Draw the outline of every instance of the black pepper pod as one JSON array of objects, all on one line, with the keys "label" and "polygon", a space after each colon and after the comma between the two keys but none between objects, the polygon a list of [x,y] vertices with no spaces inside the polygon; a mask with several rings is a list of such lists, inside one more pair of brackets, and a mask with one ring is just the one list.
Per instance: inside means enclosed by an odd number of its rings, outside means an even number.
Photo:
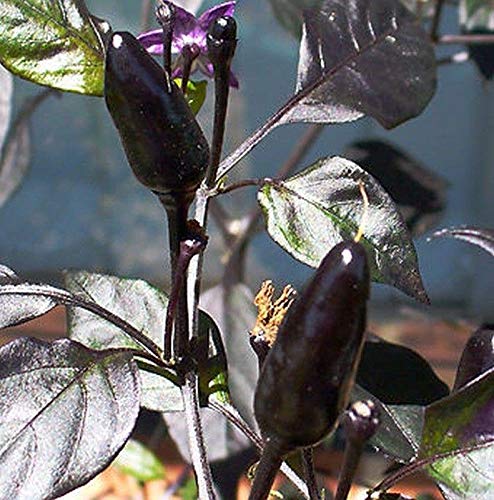
[{"label": "black pepper pod", "polygon": [[134,36],[126,32],[118,32],[113,34],[108,44],[106,55],[105,82],[105,95],[106,103],[119,134],[130,165],[137,179],[144,185],[158,194],[165,205],[169,202],[173,203],[176,198],[191,200],[207,170],[209,158],[209,149],[208,144],[182,93],[167,73],[146,51]]},{"label": "black pepper pod", "polygon": [[276,340],[265,361],[257,385],[255,397],[255,415],[266,443],[283,455],[297,448],[312,446],[320,441],[333,429],[341,412],[345,409],[364,340],[366,317],[366,304],[369,293],[369,272],[366,252],[361,244],[351,241],[338,244],[326,255],[307,287],[290,308],[278,332]]}]

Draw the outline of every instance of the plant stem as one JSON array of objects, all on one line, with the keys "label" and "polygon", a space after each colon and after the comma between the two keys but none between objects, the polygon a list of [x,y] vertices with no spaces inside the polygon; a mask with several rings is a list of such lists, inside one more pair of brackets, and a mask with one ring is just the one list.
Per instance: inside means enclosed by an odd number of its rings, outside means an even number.
[{"label": "plant stem", "polygon": [[346,500],[351,487],[354,476],[357,469],[364,445],[364,442],[358,442],[351,440],[347,440],[344,457],[344,461],[342,467],[339,478],[337,491],[334,500]]},{"label": "plant stem", "polygon": [[214,115],[213,134],[211,148],[210,161],[208,171],[205,182],[208,188],[212,188],[215,184],[217,171],[220,161],[224,138],[226,116],[227,112],[229,92],[229,71],[230,65],[221,64],[215,66],[215,96]]},{"label": "plant stem", "polygon": [[270,440],[265,445],[259,462],[257,466],[255,476],[248,500],[266,500],[269,496],[274,480],[282,462],[282,456],[278,446]]},{"label": "plant stem", "polygon": [[444,7],[444,0],[436,0],[434,13],[431,26],[430,35],[433,42],[437,42],[438,38],[438,31],[441,19],[443,7]]},{"label": "plant stem", "polygon": [[190,454],[196,478],[198,489],[198,497],[202,500],[215,500],[212,476],[208,461],[207,456],[199,409],[198,386],[198,375],[193,371],[189,371],[184,378],[185,380],[182,386],[182,394],[184,402],[185,417],[187,424]]},{"label": "plant stem", "polygon": [[[167,213],[168,219],[168,228],[170,252],[171,271],[172,289],[177,288],[176,280],[184,279],[177,271],[177,265],[180,253],[180,242],[184,237],[186,233],[187,223],[188,203],[184,200],[175,198],[172,200],[159,197]],[[185,287],[180,287],[180,292],[177,300],[176,309],[176,316],[173,340],[173,356],[178,359],[184,355],[188,347],[189,336],[188,321],[187,296],[187,291]],[[171,335],[165,331],[164,348],[164,353],[165,359],[170,359],[172,355],[171,349],[172,343]]]},{"label": "plant stem", "polygon": [[265,183],[265,179],[246,179],[230,184],[227,186],[223,187],[218,190],[218,195],[229,193],[235,190],[250,186],[261,186]]},{"label": "plant stem", "polygon": [[173,34],[173,28],[175,16],[175,8],[172,3],[163,1],[161,0],[156,9],[156,18],[162,29],[163,51],[163,66],[167,74],[171,75],[171,64],[172,58],[171,53]]},{"label": "plant stem", "polygon": [[183,60],[182,69],[182,74],[181,89],[184,95],[186,94],[188,83],[190,76],[193,64],[195,60],[198,56],[200,52],[199,48],[194,44],[190,45],[185,45],[182,50],[182,56]]},{"label": "plant stem", "polygon": [[301,452],[302,462],[304,470],[304,475],[309,491],[309,495],[311,500],[320,500],[320,495],[317,483],[315,472],[313,457],[313,447],[304,448]]},{"label": "plant stem", "polygon": [[438,38],[437,43],[440,44],[479,44],[494,44],[494,34],[453,34],[449,35],[443,35]]},{"label": "plant stem", "polygon": [[[263,441],[261,437],[253,431],[249,425],[241,416],[235,408],[229,404],[212,399],[209,400],[208,406],[222,415],[250,440],[256,447],[260,451],[262,451],[263,445]],[[306,486],[300,478],[286,463],[282,463],[280,470],[286,477],[299,491],[305,499],[309,499],[309,494]]]}]

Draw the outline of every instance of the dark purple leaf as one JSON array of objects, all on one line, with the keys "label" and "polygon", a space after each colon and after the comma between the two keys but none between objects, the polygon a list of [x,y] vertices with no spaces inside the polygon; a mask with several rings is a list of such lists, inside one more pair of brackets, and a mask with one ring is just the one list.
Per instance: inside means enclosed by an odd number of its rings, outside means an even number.
[{"label": "dark purple leaf", "polygon": [[441,216],[445,206],[445,194],[447,182],[436,174],[422,166],[419,162],[391,144],[377,140],[366,140],[352,143],[345,151],[345,156],[358,164],[377,179],[397,205],[409,229],[415,237],[422,234],[432,227]]},{"label": "dark purple leaf", "polygon": [[0,437],[0,489],[2,498],[49,499],[60,496],[84,484],[109,465],[126,442],[134,426],[139,410],[139,379],[136,365],[130,353],[124,350],[91,351],[78,343],[65,339],[50,343],[24,338],[13,341],[0,349],[0,424],[2,431]]},{"label": "dark purple leaf", "polygon": [[464,227],[462,228],[452,228],[439,230],[433,234],[433,237],[451,237],[468,242],[469,243],[477,246],[494,256],[494,230],[492,229],[469,227]]},{"label": "dark purple leaf", "polygon": [[403,404],[424,406],[448,395],[449,391],[447,385],[439,379],[425,359],[411,349],[399,345],[384,341],[376,337],[375,340],[367,341],[365,344],[357,376],[357,383],[386,405],[396,405]]},{"label": "dark purple leaf", "polygon": [[44,315],[57,305],[65,303],[71,298],[71,294],[64,290],[47,285],[41,285],[25,283],[9,283],[0,285],[0,328],[14,326]]},{"label": "dark purple leaf", "polygon": [[[164,292],[142,280],[125,278],[83,271],[74,271],[64,273],[64,281],[68,290],[85,300],[96,303],[101,307],[124,320],[157,346],[163,345],[164,325],[168,300]],[[109,324],[105,318],[90,311],[72,306],[68,311],[68,328],[70,337],[93,349],[124,348],[140,348],[140,343],[130,336],[117,324]],[[142,388],[141,395],[141,405],[149,410],[158,411],[177,411],[184,408],[180,389],[176,383],[147,369],[145,365],[139,364]]]},{"label": "dark purple leaf", "polygon": [[474,332],[467,342],[463,351],[458,367],[454,386],[454,390],[458,390],[483,373],[494,367],[494,325],[485,325]]},{"label": "dark purple leaf", "polygon": [[319,9],[306,11],[300,55],[296,93],[291,99],[222,163],[219,173],[220,178],[276,127],[283,124],[299,122],[322,123],[337,123],[355,120],[365,115],[371,116],[387,128],[391,128],[421,113],[434,93],[436,85],[436,67],[434,51],[429,37],[418,24],[414,15],[397,0],[326,0]]},{"label": "dark purple leaf", "polygon": [[433,404],[426,409],[419,459],[429,459],[426,470],[439,484],[448,499],[486,499],[494,498],[494,470],[493,466],[494,448],[494,368],[487,372],[447,398]]}]

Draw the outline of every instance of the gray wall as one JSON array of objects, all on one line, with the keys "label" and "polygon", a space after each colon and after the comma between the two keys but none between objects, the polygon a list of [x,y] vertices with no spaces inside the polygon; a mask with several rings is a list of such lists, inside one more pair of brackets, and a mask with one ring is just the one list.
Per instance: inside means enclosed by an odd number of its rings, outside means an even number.
[{"label": "gray wall", "polygon": [[[60,99],[50,98],[37,113],[33,121],[33,159],[30,172],[23,186],[0,211],[0,260],[22,273],[47,274],[66,267],[102,270],[159,281],[165,270],[163,213],[154,198],[136,183],[132,177],[101,99],[65,95]],[[494,87],[481,82],[476,70],[471,64],[441,67],[438,93],[424,115],[388,133],[370,120],[327,128],[306,160],[306,164],[323,155],[340,154],[348,143],[357,138],[380,137],[395,142],[449,181],[448,208],[440,226],[474,224],[494,227],[492,196],[494,188]],[[241,91],[234,93],[230,117],[230,131],[227,148],[231,148],[256,127],[288,97],[293,90],[297,59],[297,44],[275,24],[267,2],[246,0],[239,3],[240,42],[234,67],[241,81]],[[476,249],[459,242],[444,240],[427,241],[423,238],[417,242],[421,270],[433,304],[464,307],[472,311],[482,311],[494,320],[494,261]],[[261,279],[270,277],[281,284],[289,281],[299,286],[312,271],[287,255],[265,236],[258,236],[250,259],[251,271],[248,275],[256,287]],[[285,126],[275,131],[238,167],[238,175],[269,175],[275,172],[304,128],[300,126]],[[107,18],[116,30],[127,29],[137,33],[140,8],[138,1],[113,0],[102,2],[88,2],[96,14]],[[376,287],[375,296],[380,301],[408,301],[403,295],[386,287]],[[254,199],[255,191],[247,190],[239,199],[229,201],[232,210],[240,214]],[[208,280],[213,282],[219,268],[215,247],[219,247],[219,238],[212,238]],[[37,89],[32,85],[16,80],[16,104]],[[201,114],[203,125],[209,130],[209,102]],[[452,31],[455,21],[449,20]]]}]

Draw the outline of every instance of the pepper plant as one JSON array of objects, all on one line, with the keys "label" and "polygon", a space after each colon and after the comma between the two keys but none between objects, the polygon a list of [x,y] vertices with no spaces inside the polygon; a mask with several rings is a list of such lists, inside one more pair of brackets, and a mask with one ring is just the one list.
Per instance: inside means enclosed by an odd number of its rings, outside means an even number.
[{"label": "pepper plant", "polygon": [[[295,93],[227,157],[222,154],[230,90],[239,86],[239,77],[231,71],[238,39],[233,1],[216,6],[197,17],[171,2],[159,0],[155,8],[159,29],[136,36],[91,14],[82,0],[2,0],[0,7],[0,63],[14,74],[48,88],[21,110],[9,134],[2,128],[1,196],[8,197],[21,180],[25,160],[21,154],[29,117],[43,98],[66,91],[103,98],[135,177],[165,209],[168,230],[170,289],[164,291],[142,281],[84,271],[64,273],[65,287],[26,282],[7,266],[0,266],[0,325],[3,329],[41,316],[60,304],[68,310],[68,338],[51,342],[21,337],[0,348],[0,498],[55,498],[86,483],[114,460],[130,438],[141,407],[161,413],[180,448],[186,443],[201,499],[215,499],[223,478],[212,476],[210,465],[216,454],[215,446],[206,446],[204,422],[225,429],[227,456],[245,446],[245,439],[260,452],[250,499],[268,498],[278,469],[295,485],[301,498],[323,498],[313,470],[312,450],[341,424],[346,438],[346,451],[335,499],[346,499],[365,443],[401,464],[369,492],[369,498],[397,498],[386,491],[405,476],[421,468],[434,479],[446,499],[492,498],[494,494],[494,356],[491,325],[483,325],[466,344],[452,392],[439,380],[425,360],[411,350],[384,341],[366,332],[366,315],[371,281],[393,286],[422,303],[429,303],[421,278],[412,236],[426,231],[444,206],[443,186],[407,155],[388,144],[366,141],[353,145],[347,158],[327,156],[294,174],[303,156],[324,127],[370,117],[389,130],[421,114],[435,93],[437,75],[436,44],[463,44],[484,76],[491,79],[494,7],[490,1],[460,0],[461,34],[441,35],[442,12],[459,2],[392,0],[270,0],[279,21],[301,41]],[[267,280],[254,300],[259,312],[247,325],[253,305],[242,284],[245,251],[263,215],[268,235],[293,258],[318,269],[300,295],[288,286],[276,301],[272,284]],[[275,178],[229,180],[228,173],[276,127],[300,122],[310,124],[296,149]],[[199,308],[203,262],[207,255],[209,213],[217,221],[228,249],[221,286],[205,292]],[[253,207],[240,231],[231,230],[231,218],[222,207],[221,196],[247,186],[258,186],[258,207]],[[213,134],[208,142],[195,116],[204,99],[205,87],[193,81],[196,69],[214,80]],[[480,228],[456,228],[435,233],[469,241],[494,255],[494,231]],[[300,477],[284,460],[296,453],[302,456],[303,473]],[[256,380],[239,392],[238,378],[249,379],[254,359]],[[454,55],[438,63],[457,63],[468,59]],[[5,76],[5,90],[10,93],[11,79]],[[253,348],[239,354],[240,345]]]}]

